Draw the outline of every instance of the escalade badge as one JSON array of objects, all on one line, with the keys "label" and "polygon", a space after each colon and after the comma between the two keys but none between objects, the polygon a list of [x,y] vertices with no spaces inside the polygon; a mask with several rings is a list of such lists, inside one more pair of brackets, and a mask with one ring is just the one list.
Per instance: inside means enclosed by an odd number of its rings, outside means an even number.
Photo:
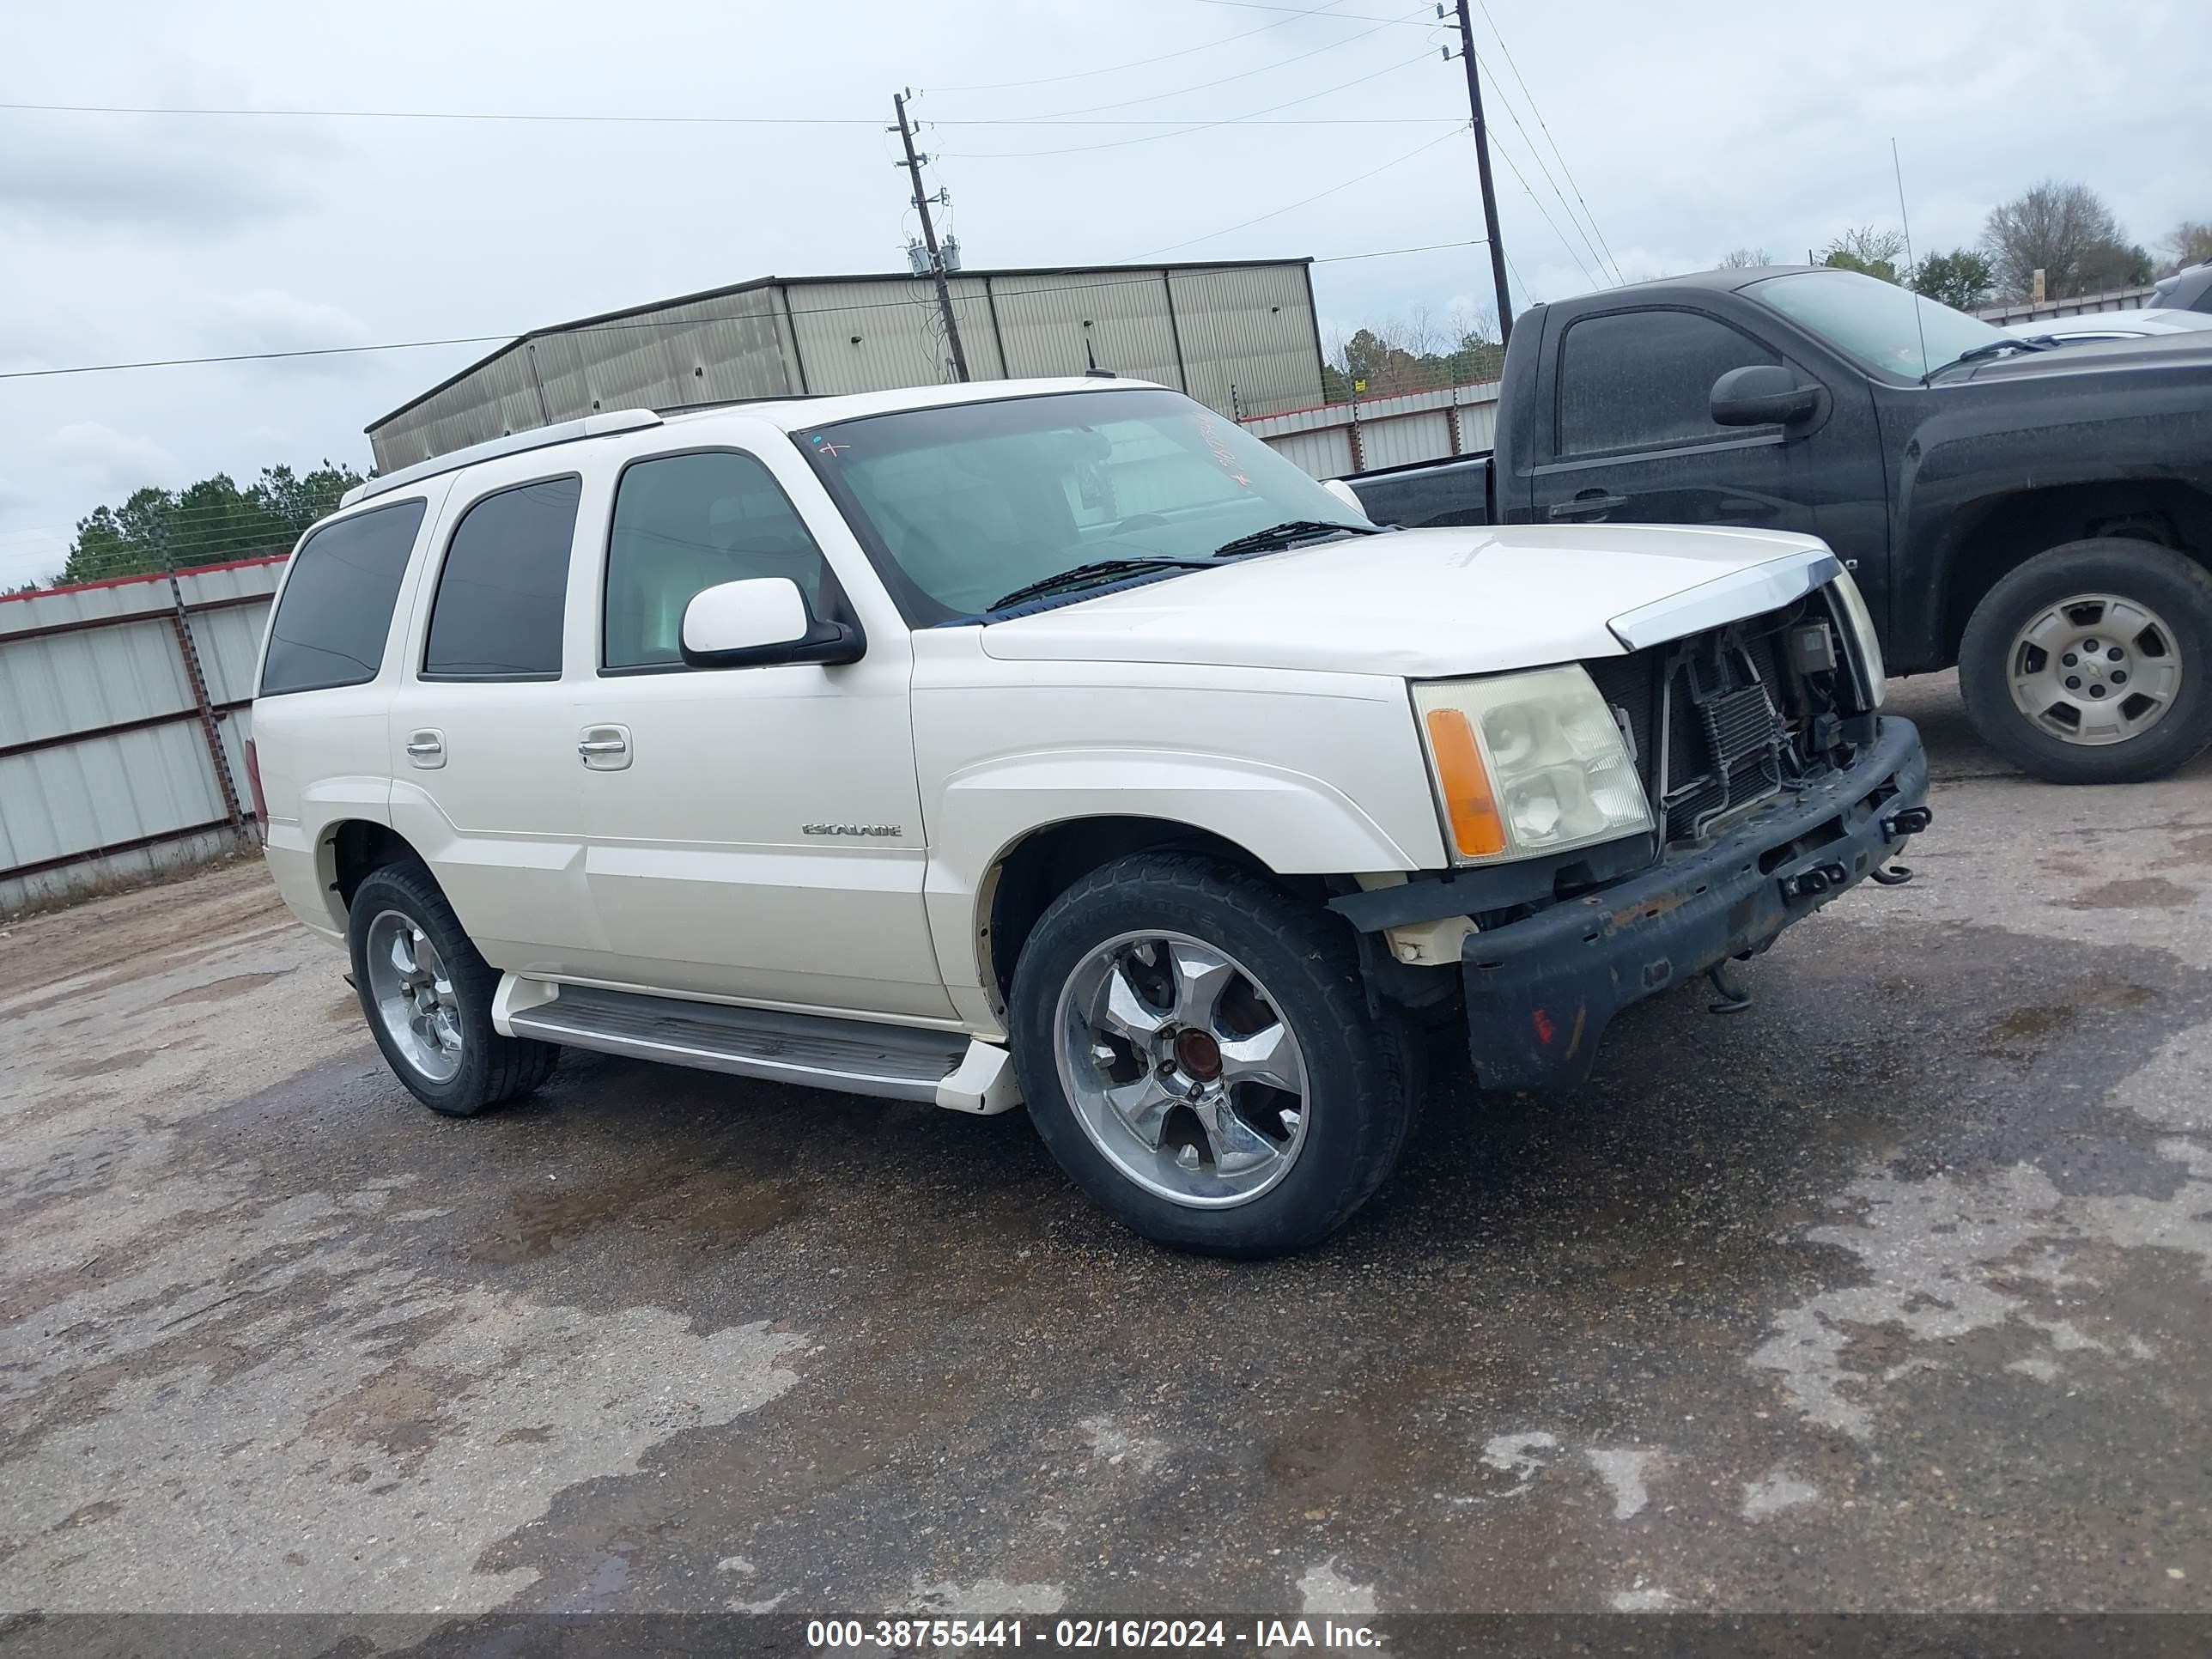
[{"label": "escalade badge", "polygon": [[810,836],[848,836],[870,838],[896,838],[904,836],[902,826],[890,825],[837,823],[811,823],[802,826],[802,833]]}]

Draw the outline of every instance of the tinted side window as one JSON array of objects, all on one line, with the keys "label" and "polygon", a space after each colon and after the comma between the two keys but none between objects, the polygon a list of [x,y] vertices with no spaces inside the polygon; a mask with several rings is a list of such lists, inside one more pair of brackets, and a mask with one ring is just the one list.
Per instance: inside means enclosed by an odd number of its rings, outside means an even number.
[{"label": "tinted side window", "polygon": [[295,554],[283,594],[271,626],[259,692],[265,696],[362,684],[374,678],[380,665],[398,595],[427,503],[416,498],[384,507],[326,526],[308,537]]},{"label": "tinted side window", "polygon": [[1709,317],[1689,312],[1657,310],[1607,314],[1577,321],[1568,329],[1562,345],[1559,398],[1559,448],[1562,454],[1583,453],[1696,439],[1741,435],[1741,429],[1719,428],[1710,419],[1710,397],[1714,380],[1730,369],[1757,363],[1778,363],[1780,358],[1730,326]]},{"label": "tinted side window", "polygon": [[733,580],[781,575],[797,582],[811,605],[820,610],[824,561],[805,523],[766,467],[749,454],[723,452],[672,456],[632,463],[622,475],[614,507],[605,596],[603,660],[608,669],[678,665],[682,617],[691,597],[706,587]]},{"label": "tinted side window", "polygon": [[572,477],[523,485],[488,496],[469,509],[452,537],[433,604],[423,670],[426,676],[489,678],[557,678],[562,665],[562,623],[570,553],[581,481]]}]

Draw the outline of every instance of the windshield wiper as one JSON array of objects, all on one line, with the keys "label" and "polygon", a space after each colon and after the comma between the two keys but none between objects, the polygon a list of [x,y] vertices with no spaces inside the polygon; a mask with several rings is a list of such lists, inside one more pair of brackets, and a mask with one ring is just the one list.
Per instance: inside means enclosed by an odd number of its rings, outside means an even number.
[{"label": "windshield wiper", "polygon": [[1228,541],[1215,549],[1215,558],[1233,557],[1243,554],[1277,550],[1310,538],[1329,534],[1358,535],[1381,533],[1381,526],[1364,526],[1330,521],[1291,520]]},{"label": "windshield wiper", "polygon": [[1167,557],[1118,557],[1082,564],[1022,586],[997,599],[988,608],[994,611],[1031,599],[1104,580],[1153,568],[1199,568],[1210,567],[1212,560]]},{"label": "windshield wiper", "polygon": [[2015,337],[1988,343],[1972,348],[1956,357],[1928,371],[1923,377],[1923,385],[1929,384],[1936,374],[1990,357],[2006,350],[2039,351],[2057,349],[2057,342],[2046,338],[2033,337]]}]

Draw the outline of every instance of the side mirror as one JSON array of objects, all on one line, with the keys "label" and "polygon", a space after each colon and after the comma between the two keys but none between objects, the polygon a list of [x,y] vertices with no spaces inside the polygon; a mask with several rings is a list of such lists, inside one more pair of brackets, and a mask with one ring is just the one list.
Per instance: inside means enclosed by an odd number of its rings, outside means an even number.
[{"label": "side mirror", "polygon": [[683,616],[680,646],[683,660],[694,668],[726,668],[799,663],[829,665],[858,660],[865,650],[865,640],[857,627],[814,617],[800,587],[787,577],[766,577],[732,581],[705,588],[692,597]]},{"label": "side mirror", "polygon": [[1735,427],[1796,423],[1810,418],[1820,410],[1822,393],[1817,386],[1799,386],[1790,370],[1778,364],[1754,364],[1731,370],[1717,379],[1711,392],[1711,417],[1717,425]]}]

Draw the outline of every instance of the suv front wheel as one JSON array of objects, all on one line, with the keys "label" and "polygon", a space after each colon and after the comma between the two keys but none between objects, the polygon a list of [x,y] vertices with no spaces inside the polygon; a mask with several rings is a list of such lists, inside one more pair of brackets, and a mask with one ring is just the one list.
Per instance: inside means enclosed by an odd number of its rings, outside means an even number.
[{"label": "suv front wheel", "polygon": [[2160,778],[2194,757],[2212,740],[2212,576],[2187,556],[2144,541],[2106,537],[2065,544],[2033,557],[2001,580],[1975,609],[1960,644],[1960,684],[1967,713],[1978,734],[1998,751],[2037,777],[2063,783],[2122,783]]},{"label": "suv front wheel", "polygon": [[370,1030],[392,1072],[422,1103],[441,1114],[465,1117],[536,1087],[551,1073],[559,1054],[557,1045],[499,1036],[489,1016],[500,975],[477,952],[425,865],[409,860],[378,867],[362,881],[349,905],[348,934],[355,986]]},{"label": "suv front wheel", "polygon": [[1233,867],[1188,854],[1140,854],[1096,870],[1051,903],[1024,946],[1010,997],[1015,1064],[1033,1121],[1061,1167],[1093,1201],[1144,1237],[1202,1253],[1258,1257],[1305,1249],[1334,1231],[1377,1188],[1401,1152],[1416,1110],[1402,1027],[1370,1016],[1352,941],[1339,921]]}]

